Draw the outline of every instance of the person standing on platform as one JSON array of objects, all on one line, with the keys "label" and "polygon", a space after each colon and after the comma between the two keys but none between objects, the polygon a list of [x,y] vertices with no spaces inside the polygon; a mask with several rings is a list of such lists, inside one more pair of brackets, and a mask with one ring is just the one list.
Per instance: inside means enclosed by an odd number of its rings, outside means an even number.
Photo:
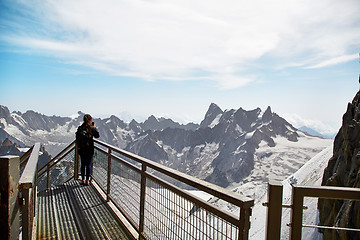
[{"label": "person standing on platform", "polygon": [[98,138],[100,137],[99,133],[96,127],[90,114],[85,114],[83,118],[84,122],[78,128],[76,134],[76,141],[78,149],[79,154],[81,159],[81,167],[82,185],[89,185],[90,176],[91,170],[91,164],[93,159],[94,151],[94,144],[93,137]]}]

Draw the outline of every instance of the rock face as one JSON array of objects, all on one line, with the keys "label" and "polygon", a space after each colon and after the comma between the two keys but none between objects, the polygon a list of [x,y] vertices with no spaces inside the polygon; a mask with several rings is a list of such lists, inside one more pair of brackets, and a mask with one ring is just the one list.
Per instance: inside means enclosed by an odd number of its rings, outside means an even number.
[{"label": "rock face", "polygon": [[[354,187],[360,188],[360,90],[354,98],[352,102],[348,104],[347,110],[343,117],[343,122],[334,142],[334,150],[333,155],[329,161],[327,167],[324,172],[322,185],[329,186]],[[320,225],[355,228],[360,228],[360,201],[319,199],[319,203],[318,205],[320,216]],[[325,230],[324,233],[324,239],[360,239],[360,232]]]}]

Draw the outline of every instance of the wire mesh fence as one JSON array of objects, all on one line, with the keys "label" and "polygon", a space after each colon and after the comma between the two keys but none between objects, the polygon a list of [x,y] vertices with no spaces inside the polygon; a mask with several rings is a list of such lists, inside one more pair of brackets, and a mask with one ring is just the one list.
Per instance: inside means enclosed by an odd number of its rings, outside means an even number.
[{"label": "wire mesh fence", "polygon": [[197,204],[185,196],[168,188],[162,184],[147,178],[146,198],[145,203],[145,225],[144,234],[149,239],[233,239],[238,239],[238,227],[234,225]]},{"label": "wire mesh fence", "polygon": [[70,179],[74,177],[75,163],[74,165],[75,159],[75,146],[73,148],[49,162],[38,174],[38,179],[37,186],[39,191],[40,191],[62,184]]},{"label": "wire mesh fence", "polygon": [[92,170],[92,179],[95,179],[96,181],[102,189],[106,192],[107,186],[107,179],[108,163],[108,159],[107,153],[104,152],[99,150],[95,150],[93,161]]},{"label": "wire mesh fence", "polygon": [[[155,169],[161,165],[152,165],[151,161],[115,148],[98,141],[94,157],[93,177],[103,190],[114,203],[143,238],[150,239],[247,239],[247,229],[241,229],[240,218],[233,215],[218,208],[211,203],[201,199],[167,181],[170,177],[182,183],[181,179],[184,175],[179,176],[174,173],[168,174],[164,171],[160,170],[158,176],[153,175],[160,169]],[[249,221],[249,216],[242,216],[244,222]],[[216,195],[222,196],[221,190]],[[240,232],[246,234],[245,238]],[[166,177],[164,181],[161,175]],[[110,155],[110,165],[108,163]],[[106,186],[108,182],[111,186]],[[201,188],[207,188],[203,186]]]},{"label": "wire mesh fence", "polygon": [[141,176],[139,172],[125,164],[118,161],[113,161],[112,163],[111,190],[110,196],[120,205],[132,220],[133,224],[137,227],[140,220],[139,214],[140,212],[140,182]]}]

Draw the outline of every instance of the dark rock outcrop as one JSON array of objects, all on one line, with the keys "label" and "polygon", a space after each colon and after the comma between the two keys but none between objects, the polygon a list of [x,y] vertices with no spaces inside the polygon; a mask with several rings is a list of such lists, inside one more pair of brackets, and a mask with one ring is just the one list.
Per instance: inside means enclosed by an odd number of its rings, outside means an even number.
[{"label": "dark rock outcrop", "polygon": [[[360,90],[354,98],[352,102],[348,104],[347,110],[343,117],[343,121],[342,126],[335,138],[334,143],[334,150],[333,155],[329,161],[327,167],[324,172],[322,185],[327,186],[335,186],[360,188]],[[320,225],[331,226],[354,228],[360,229],[360,201],[344,200],[319,199],[318,209],[319,208]],[[360,239],[360,234],[352,231],[344,231],[324,230],[324,239],[343,239],[345,240]]]}]

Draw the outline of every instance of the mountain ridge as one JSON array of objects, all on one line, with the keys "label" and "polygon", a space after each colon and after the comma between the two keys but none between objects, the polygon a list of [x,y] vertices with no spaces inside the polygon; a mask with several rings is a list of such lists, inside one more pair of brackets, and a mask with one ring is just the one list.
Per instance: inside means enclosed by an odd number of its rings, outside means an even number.
[{"label": "mountain ridge", "polygon": [[[100,133],[100,140],[173,168],[188,174],[205,180],[226,188],[235,182],[240,182],[251,174],[254,168],[257,153],[259,148],[266,148],[270,151],[283,146],[276,139],[281,138],[283,142],[294,143],[289,148],[294,148],[298,142],[304,143],[303,139],[314,139],[324,144],[321,146],[309,146],[303,150],[311,154],[296,153],[293,157],[293,161],[303,163],[327,144],[325,140],[304,135],[284,119],[272,111],[270,105],[264,112],[259,108],[251,110],[237,109],[223,110],[212,102],[200,124],[183,125],[168,119],[151,116],[141,124],[133,120],[129,124],[113,115],[106,119],[93,118]],[[78,111],[78,116],[74,118],[53,116],[49,117],[33,111],[28,111],[23,114],[19,112],[10,113],[6,107],[0,105],[0,128],[6,133],[27,145],[31,145],[35,142],[42,142],[50,153],[54,154],[73,141],[76,128],[81,124],[84,113]],[[262,153],[261,158],[268,158],[272,155]],[[298,160],[297,156],[306,157],[306,160]]]}]

